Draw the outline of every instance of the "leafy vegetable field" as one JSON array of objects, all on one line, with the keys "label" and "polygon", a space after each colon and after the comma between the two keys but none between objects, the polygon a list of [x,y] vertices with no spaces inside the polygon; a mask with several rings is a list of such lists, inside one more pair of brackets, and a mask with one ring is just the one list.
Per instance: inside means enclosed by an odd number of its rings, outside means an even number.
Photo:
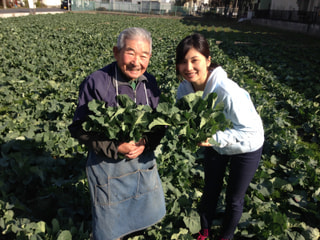
[{"label": "leafy vegetable field", "polygon": [[[85,172],[86,149],[70,137],[67,127],[71,122],[76,105],[79,85],[85,76],[113,61],[112,48],[120,31],[127,27],[138,26],[148,29],[153,35],[153,54],[148,71],[155,75],[163,94],[162,102],[173,105],[178,81],[175,75],[175,48],[180,40],[192,32],[204,33],[211,45],[212,58],[224,67],[230,77],[248,90],[264,123],[266,140],[261,163],[248,191],[244,211],[234,239],[278,239],[317,240],[320,235],[320,107],[320,40],[310,36],[264,28],[223,19],[191,19],[100,14],[67,13],[55,15],[38,15],[0,20],[0,142],[1,146],[0,165],[0,239],[79,239],[90,239],[91,227],[90,199]],[[168,130],[157,151],[158,166],[166,196],[167,214],[160,223],[144,231],[130,235],[128,239],[190,239],[200,229],[197,208],[202,193],[203,179],[201,148],[196,153],[180,144],[174,132]],[[224,209],[224,195],[222,195],[217,219],[213,224],[212,231],[217,234]]]}]

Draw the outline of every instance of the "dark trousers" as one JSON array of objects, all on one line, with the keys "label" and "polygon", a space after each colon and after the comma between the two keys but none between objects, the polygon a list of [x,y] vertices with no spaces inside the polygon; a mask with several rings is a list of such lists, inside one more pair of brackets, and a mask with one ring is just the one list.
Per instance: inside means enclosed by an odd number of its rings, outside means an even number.
[{"label": "dark trousers", "polygon": [[234,232],[241,217],[243,211],[244,199],[246,191],[258,167],[262,153],[262,148],[254,152],[232,155],[221,155],[212,148],[208,146],[205,151],[204,167],[205,175],[205,184],[200,207],[201,227],[210,229],[212,221],[214,217],[217,205],[222,188],[225,174],[227,166],[229,166],[229,176],[227,181],[226,198],[226,210],[222,226],[221,237],[228,239],[233,239]]}]

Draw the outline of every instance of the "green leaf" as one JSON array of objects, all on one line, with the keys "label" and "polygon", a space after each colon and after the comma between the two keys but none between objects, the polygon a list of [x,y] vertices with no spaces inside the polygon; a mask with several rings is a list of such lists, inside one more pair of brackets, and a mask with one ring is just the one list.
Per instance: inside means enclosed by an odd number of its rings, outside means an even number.
[{"label": "green leaf", "polygon": [[119,94],[117,97],[118,101],[119,99],[120,106],[124,108],[133,107],[135,106],[135,103],[128,95],[124,94]]},{"label": "green leaf", "polygon": [[51,222],[52,226],[52,233],[54,234],[58,233],[59,229],[60,231],[60,226],[59,222],[55,217],[54,220],[53,218]]},{"label": "green leaf", "polygon": [[72,240],[72,235],[70,231],[68,230],[63,230],[58,236],[57,240]]},{"label": "green leaf", "polygon": [[191,210],[189,214],[188,215],[183,217],[183,220],[186,226],[190,231],[193,234],[197,233],[201,228],[199,219],[199,215],[196,210]]},{"label": "green leaf", "polygon": [[[180,228],[178,233],[176,233],[172,234],[171,239],[172,240],[177,240],[182,239],[181,236],[188,234],[188,229],[182,228]],[[184,237],[183,239],[185,239]]]},{"label": "green leaf", "polygon": [[289,240],[306,240],[304,236],[298,232],[294,231],[292,232],[287,230],[286,232],[286,236],[287,235]]},{"label": "green leaf", "polygon": [[46,223],[44,221],[41,221],[37,222],[36,234],[37,233],[45,233],[46,231]]},{"label": "green leaf", "polygon": [[170,123],[168,123],[163,119],[159,117],[155,119],[149,124],[149,125],[148,129],[151,129],[156,126],[164,126],[162,125],[166,126],[170,126]]}]

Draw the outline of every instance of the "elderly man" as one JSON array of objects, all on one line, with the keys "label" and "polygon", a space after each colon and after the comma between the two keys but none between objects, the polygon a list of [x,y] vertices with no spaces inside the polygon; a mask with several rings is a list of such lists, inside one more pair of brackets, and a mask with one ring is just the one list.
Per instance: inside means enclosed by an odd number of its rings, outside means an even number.
[{"label": "elderly man", "polygon": [[[121,94],[125,94],[132,98],[138,105],[148,105],[155,109],[159,101],[160,91],[154,77],[146,72],[150,60],[152,48],[152,40],[149,32],[141,28],[128,28],[121,32],[113,51],[116,61],[89,75],[80,85],[78,104],[72,123],[69,127],[72,136],[88,147],[88,158],[86,168],[92,202],[93,236],[94,240],[114,240],[136,231],[146,228],[160,221],[166,213],[163,191],[153,151],[163,136],[163,131],[145,134],[143,138],[138,141],[121,142],[105,138],[103,133],[87,132],[82,128],[82,123],[86,120],[89,113],[88,102],[94,99],[106,102],[106,106],[118,107],[117,96]],[[122,160],[120,156],[126,156]]]}]

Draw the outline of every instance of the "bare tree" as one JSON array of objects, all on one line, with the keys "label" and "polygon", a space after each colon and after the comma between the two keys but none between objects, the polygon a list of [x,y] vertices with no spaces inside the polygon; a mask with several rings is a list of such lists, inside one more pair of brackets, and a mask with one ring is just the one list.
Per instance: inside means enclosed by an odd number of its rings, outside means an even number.
[{"label": "bare tree", "polygon": [[244,14],[249,10],[253,10],[254,4],[255,4],[255,0],[238,0],[238,6],[239,10],[238,12],[240,16]]}]

